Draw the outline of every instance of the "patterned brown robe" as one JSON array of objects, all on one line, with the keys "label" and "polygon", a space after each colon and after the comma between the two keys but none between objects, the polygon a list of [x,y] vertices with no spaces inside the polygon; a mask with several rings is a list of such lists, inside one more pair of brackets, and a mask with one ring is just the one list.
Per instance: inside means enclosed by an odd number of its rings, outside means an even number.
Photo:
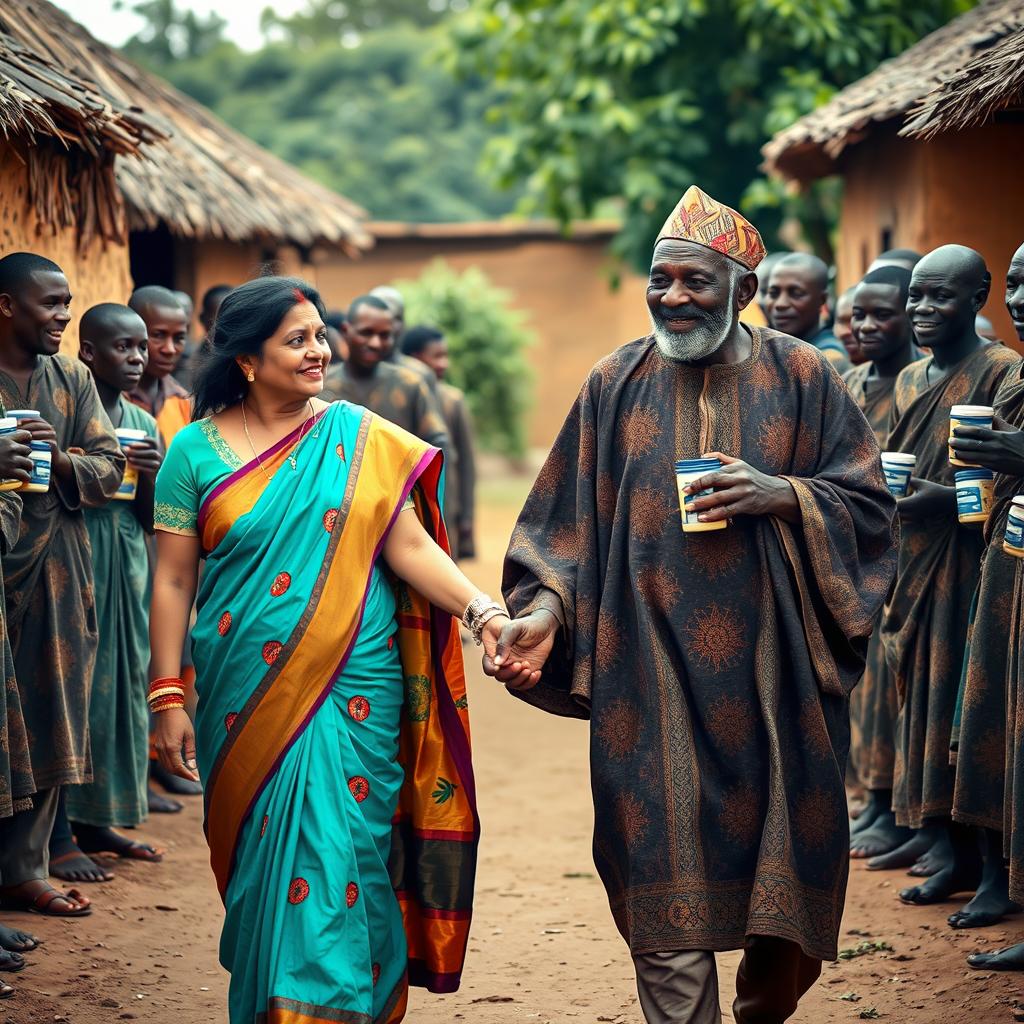
[{"label": "patterned brown robe", "polygon": [[[978,579],[985,538],[980,527],[959,524],[953,506],[945,516],[902,523],[898,577],[882,621],[882,634],[888,664],[895,676],[900,699],[893,805],[898,823],[919,829],[928,818],[949,817],[953,807],[954,773],[950,766],[950,744],[955,707],[963,663],[971,602]],[[943,379],[929,386],[926,376],[931,357],[906,366],[897,379],[889,449],[917,455],[916,476],[953,487],[955,470],[948,458],[949,412],[954,404],[991,405],[1002,380],[1020,359],[1003,345],[987,345],[965,359]]]},{"label": "patterned brown robe", "polygon": [[[29,797],[37,790],[32,775],[27,736],[7,630],[2,585],[0,579],[0,654],[3,684],[0,688],[0,818],[4,818],[31,805]],[[12,492],[0,492],[0,556],[5,560],[18,538],[22,507],[21,496]]]},{"label": "patterned brown robe", "polygon": [[472,426],[465,396],[459,389],[442,382],[437,389],[441,407],[451,439],[451,456],[446,465],[445,512],[454,558],[464,554],[460,549],[461,531],[465,530],[472,536],[475,513],[475,459],[472,438]]},{"label": "patterned brown robe", "polygon": [[1003,829],[1004,852],[1009,862],[1009,891],[1011,899],[1024,905],[1024,654],[1020,640],[1024,635],[1024,560],[1016,559],[1012,596],[1009,636],[1017,638],[1017,643],[1010,645],[1006,669],[1007,691],[1007,717],[1006,776]]},{"label": "patterned brown robe", "polygon": [[[999,831],[1003,829],[1006,791],[1007,765],[1017,758],[1012,719],[1007,727],[1008,668],[1022,642],[1021,622],[1012,623],[1015,580],[1021,560],[1004,552],[1002,547],[1008,511],[1012,497],[1024,492],[1024,478],[997,474],[995,485],[996,503],[985,530],[987,540],[964,664],[962,707],[957,756],[953,816],[958,822]],[[1024,428],[1024,363],[1017,372],[1008,374],[994,401],[997,414],[1018,428]]]},{"label": "patterned brown robe", "polygon": [[91,556],[83,509],[105,504],[117,491],[126,463],[88,369],[78,361],[60,355],[40,358],[24,393],[13,379],[0,371],[0,394],[5,408],[33,408],[56,429],[59,449],[70,453],[74,479],[62,485],[55,478],[45,494],[25,493],[19,539],[3,562],[8,627],[22,709],[28,733],[31,767],[37,791],[60,785],[92,781],[88,737],[88,704],[97,640]]},{"label": "patterned brown robe", "polygon": [[[868,790],[892,790],[895,758],[895,728],[898,711],[895,682],[888,669],[877,623],[868,645],[864,676],[850,697],[851,725],[850,761],[859,781]],[[843,376],[852,396],[865,415],[881,448],[885,451],[896,378],[873,378],[869,376],[874,363],[868,362],[855,367]]]},{"label": "patterned brown robe", "polygon": [[[521,696],[549,712],[591,719],[591,767],[595,814],[595,857],[616,921],[633,952],[738,949],[750,933],[795,941],[811,957],[834,959],[849,867],[844,778],[848,741],[848,693],[861,676],[868,634],[895,572],[895,505],[881,474],[878,446],[866,421],[820,351],[773,330],[751,328],[754,352],[744,363],[698,368],[664,360],[651,337],[628,344],[598,364],[580,393],[523,510],[507,556],[503,589],[511,610],[522,613],[545,587],[560,595],[567,626],[539,685]],[[673,463],[712,450],[736,456],[767,473],[788,476],[799,499],[803,523],[796,527],[768,517],[738,517],[724,531],[682,534]]]}]

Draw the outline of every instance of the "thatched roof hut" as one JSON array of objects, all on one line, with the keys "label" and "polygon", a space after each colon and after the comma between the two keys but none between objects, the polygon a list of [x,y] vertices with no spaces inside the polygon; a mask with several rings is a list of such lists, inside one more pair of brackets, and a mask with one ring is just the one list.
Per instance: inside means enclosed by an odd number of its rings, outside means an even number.
[{"label": "thatched roof hut", "polygon": [[763,149],[767,169],[784,177],[804,181],[836,173],[841,155],[891,121],[896,123],[902,136],[929,137],[944,130],[956,130],[982,123],[998,111],[1012,106],[1021,107],[1024,96],[1024,5],[1018,0],[985,0],[980,5],[931,34],[836,95],[833,99],[775,136]]},{"label": "thatched roof hut", "polygon": [[125,200],[131,228],[165,227],[174,235],[183,238],[286,242],[306,247],[322,242],[354,252],[367,247],[371,240],[362,225],[365,214],[356,204],[316,183],[226,125],[199,104],[102,43],[47,0],[13,0],[0,6],[0,129],[32,138],[41,132],[68,146],[75,145],[107,164],[115,153],[116,182]]},{"label": "thatched roof hut", "polygon": [[[1020,186],[1020,168],[1024,163],[1024,4],[1019,0],[986,0],[834,96],[831,101],[777,135],[764,147],[765,165],[770,172],[801,184],[829,175],[841,175],[845,187],[836,254],[841,288],[855,283],[877,253],[896,246],[925,251],[953,240],[973,247],[983,254],[997,282],[1004,273],[1011,255],[1024,237],[1024,190]],[[1015,338],[997,287],[985,310],[1004,339]]]}]

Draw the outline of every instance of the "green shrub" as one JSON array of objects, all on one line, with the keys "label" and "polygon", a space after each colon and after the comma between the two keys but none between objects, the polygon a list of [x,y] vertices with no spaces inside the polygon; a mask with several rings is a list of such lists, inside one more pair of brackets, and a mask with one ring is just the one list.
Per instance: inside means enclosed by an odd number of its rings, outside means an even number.
[{"label": "green shrub", "polygon": [[534,334],[525,325],[525,314],[509,306],[510,293],[497,287],[481,270],[473,267],[460,274],[442,260],[435,260],[418,279],[394,282],[406,301],[406,325],[427,324],[444,331],[452,355],[448,381],[465,391],[474,421],[477,441],[482,448],[517,459],[525,453],[525,416],[531,393],[531,372],[525,360],[525,349],[534,342]]}]

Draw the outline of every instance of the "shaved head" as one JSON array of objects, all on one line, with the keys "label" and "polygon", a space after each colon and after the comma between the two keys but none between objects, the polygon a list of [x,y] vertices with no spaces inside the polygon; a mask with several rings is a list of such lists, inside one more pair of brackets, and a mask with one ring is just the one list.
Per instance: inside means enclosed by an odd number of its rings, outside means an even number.
[{"label": "shaved head", "polygon": [[950,279],[956,279],[977,288],[991,286],[991,277],[983,257],[976,251],[960,244],[947,244],[937,248],[922,257],[914,269],[913,276],[915,280],[921,275],[941,274]]},{"label": "shaved head", "polygon": [[829,270],[827,264],[817,256],[807,253],[790,253],[778,260],[773,269],[772,274],[782,270],[796,270],[806,274],[816,287],[824,292],[828,289]]},{"label": "shaved head", "polygon": [[128,303],[129,307],[144,316],[144,310],[158,308],[180,309],[184,313],[184,308],[174,292],[161,286],[151,285],[138,288],[132,293]]},{"label": "shaved head", "polygon": [[114,303],[104,303],[91,307],[82,317],[79,324],[80,339],[98,344],[127,330],[141,331],[145,337],[145,324],[137,312],[127,306]]},{"label": "shaved head", "polygon": [[907,310],[919,344],[940,353],[959,353],[961,358],[983,343],[976,332],[975,319],[987,300],[991,283],[991,276],[980,253],[965,246],[950,243],[939,247],[924,256],[913,271],[908,293]]}]

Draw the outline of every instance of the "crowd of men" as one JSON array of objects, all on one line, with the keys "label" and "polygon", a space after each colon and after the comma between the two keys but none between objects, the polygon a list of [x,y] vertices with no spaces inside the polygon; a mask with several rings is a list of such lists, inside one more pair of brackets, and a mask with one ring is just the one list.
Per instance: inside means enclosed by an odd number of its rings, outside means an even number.
[{"label": "crowd of men", "polygon": [[[997,339],[990,321],[981,315],[993,278],[981,255],[961,245],[945,245],[925,255],[904,248],[880,254],[861,281],[837,297],[830,318],[827,313],[828,267],[814,256],[772,254],[762,281],[761,303],[770,325],[818,346],[841,374],[875,432],[881,450],[917,456],[909,493],[898,500],[902,538],[897,577],[869,646],[865,676],[851,695],[851,780],[865,798],[851,829],[851,854],[871,870],[902,869],[923,881],[898,892],[905,905],[927,905],[972,896],[948,920],[957,929],[989,926],[1016,912],[1024,892],[1023,833],[1024,787],[1014,780],[1021,725],[1017,691],[1021,648],[1020,568],[1002,546],[1010,497],[1024,491],[1024,402],[1020,357]],[[965,463],[996,471],[997,510],[986,524],[959,523],[954,474]],[[1006,303],[1019,340],[1024,342],[1024,245],[1005,268]],[[995,406],[996,430],[960,428],[949,441],[951,409],[957,405]],[[1024,944],[968,958],[971,967],[1024,970]]]},{"label": "crowd of men", "polygon": [[[198,319],[205,336],[192,341],[193,304],[189,295],[153,285],[136,288],[125,305],[106,303],[87,309],[78,321],[79,351],[75,357],[60,352],[62,336],[71,322],[72,284],[58,265],[38,254],[16,253],[0,258],[0,402],[0,500],[0,557],[4,577],[0,606],[4,687],[0,685],[0,909],[76,918],[93,910],[85,885],[112,880],[117,857],[159,862],[166,851],[132,835],[150,813],[177,813],[202,787],[164,772],[150,747],[148,710],[149,614],[155,479],[173,437],[191,421],[190,391],[229,285],[217,285],[203,294]],[[463,559],[474,555],[474,456],[465,395],[444,381],[449,367],[448,345],[442,331],[425,325],[405,329],[402,296],[392,288],[381,288],[328,317],[334,359],[324,397],[358,402],[444,450],[446,457],[446,510],[453,551]],[[32,934],[0,924],[0,971],[19,972],[38,943]],[[186,643],[181,677],[195,681]],[[43,448],[49,452],[49,481],[39,459]],[[0,999],[14,994],[11,986],[0,984]],[[71,886],[54,888],[51,876]]]}]

